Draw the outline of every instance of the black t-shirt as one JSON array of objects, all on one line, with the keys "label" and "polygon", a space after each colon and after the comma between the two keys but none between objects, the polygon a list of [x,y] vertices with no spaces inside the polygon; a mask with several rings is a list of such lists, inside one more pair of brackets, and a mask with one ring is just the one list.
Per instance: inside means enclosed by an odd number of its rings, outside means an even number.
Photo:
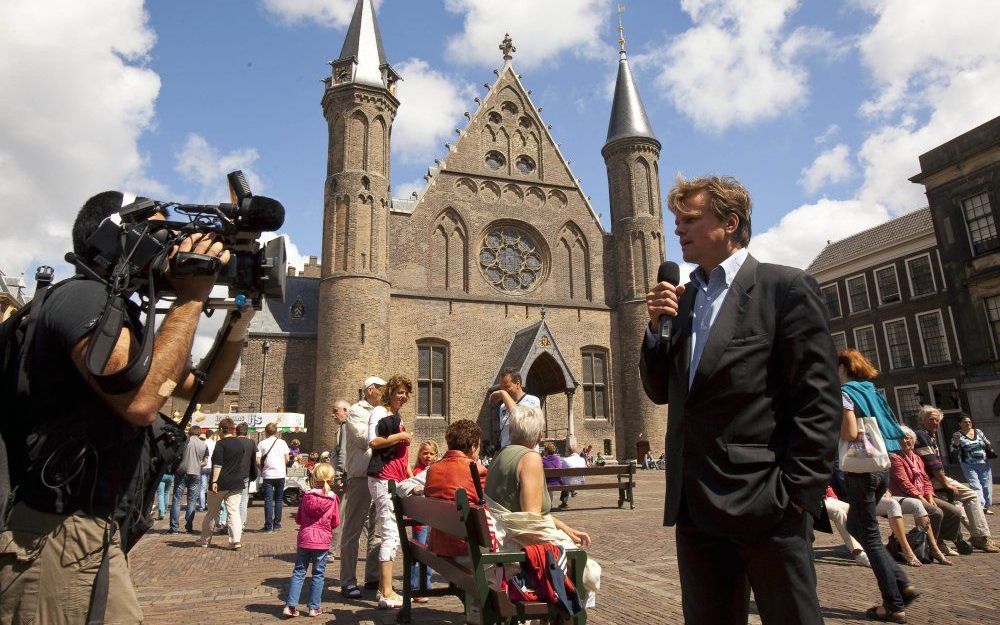
[{"label": "black t-shirt", "polygon": [[[106,516],[114,509],[117,496],[130,482],[138,467],[141,430],[128,423],[103,401],[87,383],[71,359],[70,350],[93,329],[109,298],[105,286],[95,281],[80,279],[59,286],[48,297],[38,317],[29,369],[30,396],[13,415],[7,415],[16,434],[8,442],[12,469],[18,484],[18,498],[36,509],[59,514],[83,513]],[[138,307],[131,303],[127,306],[129,326],[138,341],[141,337]]]},{"label": "black t-shirt", "polygon": [[222,467],[216,481],[219,491],[228,490],[242,490],[244,486],[244,481],[249,479],[255,457],[255,448],[251,440],[241,437],[227,437],[217,442],[212,457],[212,467]]}]

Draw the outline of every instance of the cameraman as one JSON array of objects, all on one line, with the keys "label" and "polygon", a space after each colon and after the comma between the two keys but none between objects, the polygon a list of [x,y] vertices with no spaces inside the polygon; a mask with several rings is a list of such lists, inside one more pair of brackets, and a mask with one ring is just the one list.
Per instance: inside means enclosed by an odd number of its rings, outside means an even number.
[{"label": "cameraman", "polygon": [[[30,394],[15,413],[3,416],[11,421],[10,464],[17,490],[11,514],[0,536],[0,625],[84,623],[107,539],[109,589],[104,617],[107,623],[137,624],[143,619],[120,540],[119,520],[135,513],[143,498],[128,487],[150,469],[139,460],[144,435],[170,397],[190,398],[197,387],[189,360],[197,325],[217,276],[172,277],[168,268],[166,274],[176,298],[155,336],[149,373],[135,389],[118,395],[102,392],[84,362],[92,333],[110,298],[106,285],[93,279],[74,279],[55,288],[38,312],[34,343],[29,357]],[[231,331],[208,374],[202,394],[205,402],[214,401],[235,368],[252,311],[226,318]],[[73,230],[73,246],[78,257],[83,258],[86,241],[99,225],[122,207],[122,193],[106,192],[89,199],[78,214]],[[103,373],[120,371],[138,348],[144,332],[136,303],[127,300],[127,319]],[[224,266],[231,254],[214,236],[196,233],[180,241],[170,253],[191,252],[217,257]],[[148,219],[163,220],[167,215],[157,214]]]}]

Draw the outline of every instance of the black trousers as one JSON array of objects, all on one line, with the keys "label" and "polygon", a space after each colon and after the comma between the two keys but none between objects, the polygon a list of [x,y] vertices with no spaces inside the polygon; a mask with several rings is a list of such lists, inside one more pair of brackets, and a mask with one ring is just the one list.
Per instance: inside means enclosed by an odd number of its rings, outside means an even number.
[{"label": "black trousers", "polygon": [[753,589],[758,612],[764,625],[823,625],[818,601],[815,570],[810,554],[809,534],[811,529],[807,514],[790,509],[769,534],[743,539],[709,534],[697,528],[682,514],[677,526],[676,539],[685,623],[689,625],[745,625],[748,620],[750,590]]}]

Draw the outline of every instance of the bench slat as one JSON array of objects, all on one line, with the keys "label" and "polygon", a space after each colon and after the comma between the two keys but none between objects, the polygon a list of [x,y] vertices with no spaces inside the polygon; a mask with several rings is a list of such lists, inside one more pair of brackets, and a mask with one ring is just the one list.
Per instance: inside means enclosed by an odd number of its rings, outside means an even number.
[{"label": "bench slat", "polygon": [[629,466],[613,466],[609,467],[568,468],[544,468],[545,477],[578,477],[614,475],[619,475],[623,476],[630,475],[634,475],[634,471],[631,471]]},{"label": "bench slat", "polygon": [[466,527],[460,516],[456,503],[448,501],[420,496],[399,498],[403,515],[419,522],[423,525],[427,525],[461,539],[466,539]]},{"label": "bench slat", "polygon": [[[546,487],[550,491],[557,492],[565,490],[571,490],[610,489],[615,489],[615,490],[628,488],[628,484],[623,482],[620,486],[617,482],[604,482],[602,483],[595,483],[579,485],[553,485]],[[631,488],[634,489],[638,486],[632,483]]]}]

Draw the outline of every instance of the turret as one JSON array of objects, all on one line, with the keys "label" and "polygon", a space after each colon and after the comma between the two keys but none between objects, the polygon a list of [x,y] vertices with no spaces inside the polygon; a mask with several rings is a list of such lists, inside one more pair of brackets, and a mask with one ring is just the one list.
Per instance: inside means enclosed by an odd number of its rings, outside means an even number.
[{"label": "turret", "polygon": [[389,360],[389,336],[388,319],[390,288],[387,277],[387,236],[390,201],[390,131],[399,103],[394,94],[399,77],[388,63],[371,0],[358,0],[339,58],[330,62],[332,70],[325,82],[322,106],[329,130],[328,168],[324,191],[323,254],[319,301],[322,311],[317,334],[315,410],[312,424],[314,448],[329,449],[335,444],[338,428],[331,416],[333,403],[339,399],[355,402],[363,379],[372,374],[385,375]]},{"label": "turret", "polygon": [[619,18],[619,67],[607,139],[602,151],[607,167],[610,195],[612,240],[616,262],[615,276],[617,285],[613,303],[618,336],[613,346],[619,367],[622,407],[624,426],[617,429],[619,454],[625,458],[637,458],[637,443],[646,442],[655,450],[663,448],[666,425],[666,410],[647,400],[636,368],[623,363],[635,363],[648,320],[644,297],[655,280],[658,267],[664,257],[663,229],[658,168],[658,160],[661,144],[654,135],[629,66],[625,45],[624,29]]}]

